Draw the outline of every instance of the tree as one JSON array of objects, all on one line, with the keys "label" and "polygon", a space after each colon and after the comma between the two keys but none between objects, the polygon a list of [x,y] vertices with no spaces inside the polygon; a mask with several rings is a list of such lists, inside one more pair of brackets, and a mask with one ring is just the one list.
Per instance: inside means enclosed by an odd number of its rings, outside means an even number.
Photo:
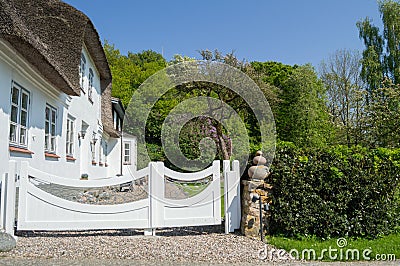
[{"label": "tree", "polygon": [[364,119],[364,128],[366,143],[371,146],[395,147],[399,147],[400,134],[397,133],[400,119],[398,115],[400,102],[399,97],[400,71],[400,1],[392,0],[379,1],[379,10],[383,24],[383,32],[381,33],[378,27],[372,25],[371,20],[367,18],[357,23],[359,30],[360,38],[364,41],[365,47],[363,54],[361,75],[363,79],[368,85],[366,103],[366,115]]},{"label": "tree", "polygon": [[379,1],[379,10],[381,14],[383,25],[383,36],[380,32],[379,28],[373,25],[371,20],[368,17],[361,21],[357,22],[357,26],[359,30],[359,37],[363,40],[365,47],[363,54],[361,75],[363,79],[369,86],[367,90],[370,96],[372,91],[378,89],[384,77],[388,77],[397,85],[400,81],[400,4],[398,1],[390,0],[385,0],[383,1]]},{"label": "tree", "polygon": [[128,105],[135,90],[149,77],[161,69],[163,69],[167,64],[166,60],[161,55],[156,52],[149,50],[138,53],[134,53],[128,52],[128,55],[122,55],[118,49],[116,49],[114,45],[111,45],[106,41],[103,47],[108,60],[113,77],[113,88],[112,93],[114,97],[120,98],[125,107]]},{"label": "tree", "polygon": [[400,134],[399,130],[400,126],[400,84],[394,84],[391,79],[386,78],[378,89],[371,94],[371,102],[366,108],[366,115],[364,118],[364,128],[366,141],[369,146],[374,147],[399,148]]},{"label": "tree", "polygon": [[320,68],[320,74],[326,88],[327,98],[327,102],[332,121],[338,127],[339,139],[339,143],[350,146],[354,144],[356,145],[360,142],[361,136],[361,119],[363,112],[364,101],[363,88],[363,83],[360,76],[361,72],[361,58],[358,52],[346,50],[338,50],[325,61],[322,62]]},{"label": "tree", "polygon": [[[226,104],[232,107],[235,112],[238,113],[242,120],[245,121],[247,131],[250,138],[253,143],[262,141],[258,138],[260,133],[254,113],[241,96],[230,89],[217,84],[213,84],[206,82],[194,82],[189,84],[184,84],[177,87],[177,91],[182,95],[189,97],[201,96],[218,99],[221,104],[218,108],[214,106],[209,110],[210,118],[212,113],[218,112],[218,109],[223,110],[223,105]],[[217,50],[213,51],[207,50],[200,50],[199,52],[203,60],[207,62],[217,62],[224,63],[234,68],[236,68],[249,75],[261,89],[268,100],[274,98],[274,93],[271,86],[260,80],[254,78],[254,72],[251,65],[246,62],[237,59],[233,52],[224,55]],[[209,131],[213,133],[209,137],[215,140],[218,147],[218,152],[221,158],[226,159],[230,159],[232,146],[229,133],[217,119],[209,120],[210,127],[215,128],[215,132]],[[204,69],[204,73],[207,73],[211,75],[215,74],[223,78],[231,78],[228,73],[219,73],[214,68],[215,64],[206,64],[205,67],[211,69]],[[174,61],[178,63],[184,61],[192,61],[193,59],[176,55]],[[224,117],[230,117],[233,113],[220,114]],[[197,122],[203,123],[204,119],[197,119]],[[231,82],[237,84],[238,80]],[[236,146],[232,149],[238,149]],[[228,74],[227,77],[223,75]]]},{"label": "tree", "polygon": [[281,132],[278,133],[281,140],[293,142],[300,147],[321,147],[325,146],[331,142],[333,129],[332,124],[329,119],[324,97],[325,93],[325,89],[322,82],[317,76],[316,72],[310,64],[297,67],[289,77],[283,84],[280,96],[281,101],[279,109],[280,124]]}]

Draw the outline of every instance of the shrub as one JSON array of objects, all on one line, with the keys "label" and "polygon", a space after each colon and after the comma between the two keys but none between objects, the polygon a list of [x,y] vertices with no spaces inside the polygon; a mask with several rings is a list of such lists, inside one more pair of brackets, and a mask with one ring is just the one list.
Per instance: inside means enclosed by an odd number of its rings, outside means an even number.
[{"label": "shrub", "polygon": [[290,144],[278,144],[275,158],[271,168],[272,172],[269,181],[274,185],[271,224],[271,233],[288,236],[307,235],[315,235],[319,237],[352,236],[374,237],[390,233],[398,226],[399,204],[399,198],[400,150],[377,149],[369,150],[359,147],[348,148],[341,146],[331,148],[327,150],[309,150],[299,149]]}]

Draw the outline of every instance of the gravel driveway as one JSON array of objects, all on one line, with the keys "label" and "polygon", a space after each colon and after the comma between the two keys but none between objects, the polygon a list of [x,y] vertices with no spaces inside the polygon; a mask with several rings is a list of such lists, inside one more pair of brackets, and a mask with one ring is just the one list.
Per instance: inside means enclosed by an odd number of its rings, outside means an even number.
[{"label": "gravel driveway", "polygon": [[182,262],[233,263],[260,263],[257,251],[265,246],[259,241],[236,234],[224,235],[222,226],[211,226],[207,227],[190,227],[178,229],[169,229],[157,230],[157,237],[144,237],[142,231],[130,230],[120,230],[52,233],[46,232],[26,232],[19,235],[17,248],[10,252],[1,254],[7,257],[39,258],[83,259],[130,260],[148,262]]},{"label": "gravel driveway", "polygon": [[135,230],[118,230],[50,233],[46,232],[19,232],[17,248],[9,252],[0,254],[0,265],[102,265],[158,265],[162,266],[183,265],[188,265],[192,266],[224,264],[229,265],[332,265],[400,265],[399,261],[390,263],[386,262],[381,264],[361,262],[353,263],[343,263],[301,262],[289,260],[274,262],[261,261],[258,257],[258,251],[264,248],[264,244],[258,240],[250,239],[238,234],[224,235],[222,226],[209,226],[205,227],[192,227],[157,230],[157,237],[145,237],[141,231]]}]

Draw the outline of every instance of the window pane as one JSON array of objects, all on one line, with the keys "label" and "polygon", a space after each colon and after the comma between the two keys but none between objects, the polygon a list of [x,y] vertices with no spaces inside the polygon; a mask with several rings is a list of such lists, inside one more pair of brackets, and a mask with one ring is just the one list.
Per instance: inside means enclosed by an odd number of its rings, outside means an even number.
[{"label": "window pane", "polygon": [[49,134],[49,129],[50,127],[49,122],[46,121],[45,124],[45,134]]},{"label": "window pane", "polygon": [[50,109],[47,107],[46,106],[45,113],[45,118],[48,122],[50,119]]},{"label": "window pane", "polygon": [[16,142],[16,126],[11,124],[10,127],[10,131],[9,140],[12,142]]},{"label": "window pane", "polygon": [[14,87],[12,89],[12,102],[18,105],[19,101],[19,89],[18,89]]},{"label": "window pane", "polygon": [[20,122],[21,125],[26,127],[27,125],[27,112],[25,111],[21,111],[21,115]]},{"label": "window pane", "polygon": [[24,128],[20,128],[20,144],[25,145],[26,143],[26,129]]},{"label": "window pane", "polygon": [[46,135],[45,138],[45,149],[48,150],[49,146],[49,135]]},{"label": "window pane", "polygon": [[26,110],[28,109],[28,101],[29,97],[28,94],[24,93],[22,93],[22,108]]},{"label": "window pane", "polygon": [[17,123],[18,112],[18,108],[16,106],[12,106],[11,111],[11,121]]},{"label": "window pane", "polygon": [[56,125],[52,124],[51,129],[51,135],[54,136],[55,136],[55,126]]},{"label": "window pane", "polygon": [[55,138],[51,138],[51,149],[50,147],[51,151],[55,151]]},{"label": "window pane", "polygon": [[52,122],[55,123],[56,121],[56,111],[54,110],[52,110]]}]

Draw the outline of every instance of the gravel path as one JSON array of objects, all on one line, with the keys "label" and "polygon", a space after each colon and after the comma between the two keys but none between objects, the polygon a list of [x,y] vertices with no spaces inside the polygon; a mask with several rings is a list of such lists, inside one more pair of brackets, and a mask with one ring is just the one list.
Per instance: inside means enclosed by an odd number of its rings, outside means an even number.
[{"label": "gravel path", "polygon": [[190,263],[194,262],[205,263],[254,263],[259,264],[258,251],[263,248],[264,244],[257,240],[250,239],[237,234],[224,235],[222,226],[211,226],[207,227],[190,227],[178,229],[169,229],[157,230],[157,237],[144,237],[142,231],[130,230],[120,230],[52,233],[46,232],[28,232],[20,233],[18,240],[17,248],[7,253],[1,254],[8,258],[27,258],[46,259],[50,258],[57,259],[71,259],[75,260],[90,259],[121,260],[132,260],[152,263],[159,262],[173,262]]},{"label": "gravel path", "polygon": [[[282,261],[263,261],[259,259],[259,251],[265,248],[265,244],[258,240],[247,238],[239,234],[233,234],[225,235],[223,226],[207,226],[203,227],[189,227],[157,230],[157,237],[143,236],[142,230],[116,230],[69,232],[18,232],[18,243],[15,249],[6,253],[0,253],[0,265],[30,265],[34,266],[55,265],[137,265],[145,266],[150,265],[168,266],[179,265],[199,266],[204,265],[289,265],[361,265],[400,265],[400,261],[390,262],[349,262],[341,263],[305,262],[293,261],[286,256]],[[91,204],[101,204],[120,203],[119,198],[123,201],[138,200],[146,189],[146,183],[138,190],[132,189],[127,192],[120,192],[114,189],[95,192],[99,200]],[[70,200],[79,200],[78,194],[85,197],[89,195],[81,195],[82,191],[69,191],[64,188],[54,186],[48,189],[55,194]],[[172,184],[165,190],[170,192],[172,197],[188,197],[181,189]],[[99,195],[106,191],[109,195],[103,199],[99,199]]]},{"label": "gravel path", "polygon": [[268,261],[261,261],[258,257],[259,250],[264,248],[264,244],[257,240],[247,238],[238,234],[224,235],[222,226],[209,226],[205,227],[192,227],[157,230],[157,237],[145,237],[140,230],[117,230],[74,232],[19,232],[17,248],[9,252],[0,254],[0,265],[30,265],[34,266],[53,265],[138,265],[142,266],[155,265],[163,266],[182,265],[198,266],[209,265],[312,265],[318,266],[325,265],[400,265],[400,261],[388,262],[337,262],[333,263],[319,262],[301,262],[288,259],[274,262]]}]

